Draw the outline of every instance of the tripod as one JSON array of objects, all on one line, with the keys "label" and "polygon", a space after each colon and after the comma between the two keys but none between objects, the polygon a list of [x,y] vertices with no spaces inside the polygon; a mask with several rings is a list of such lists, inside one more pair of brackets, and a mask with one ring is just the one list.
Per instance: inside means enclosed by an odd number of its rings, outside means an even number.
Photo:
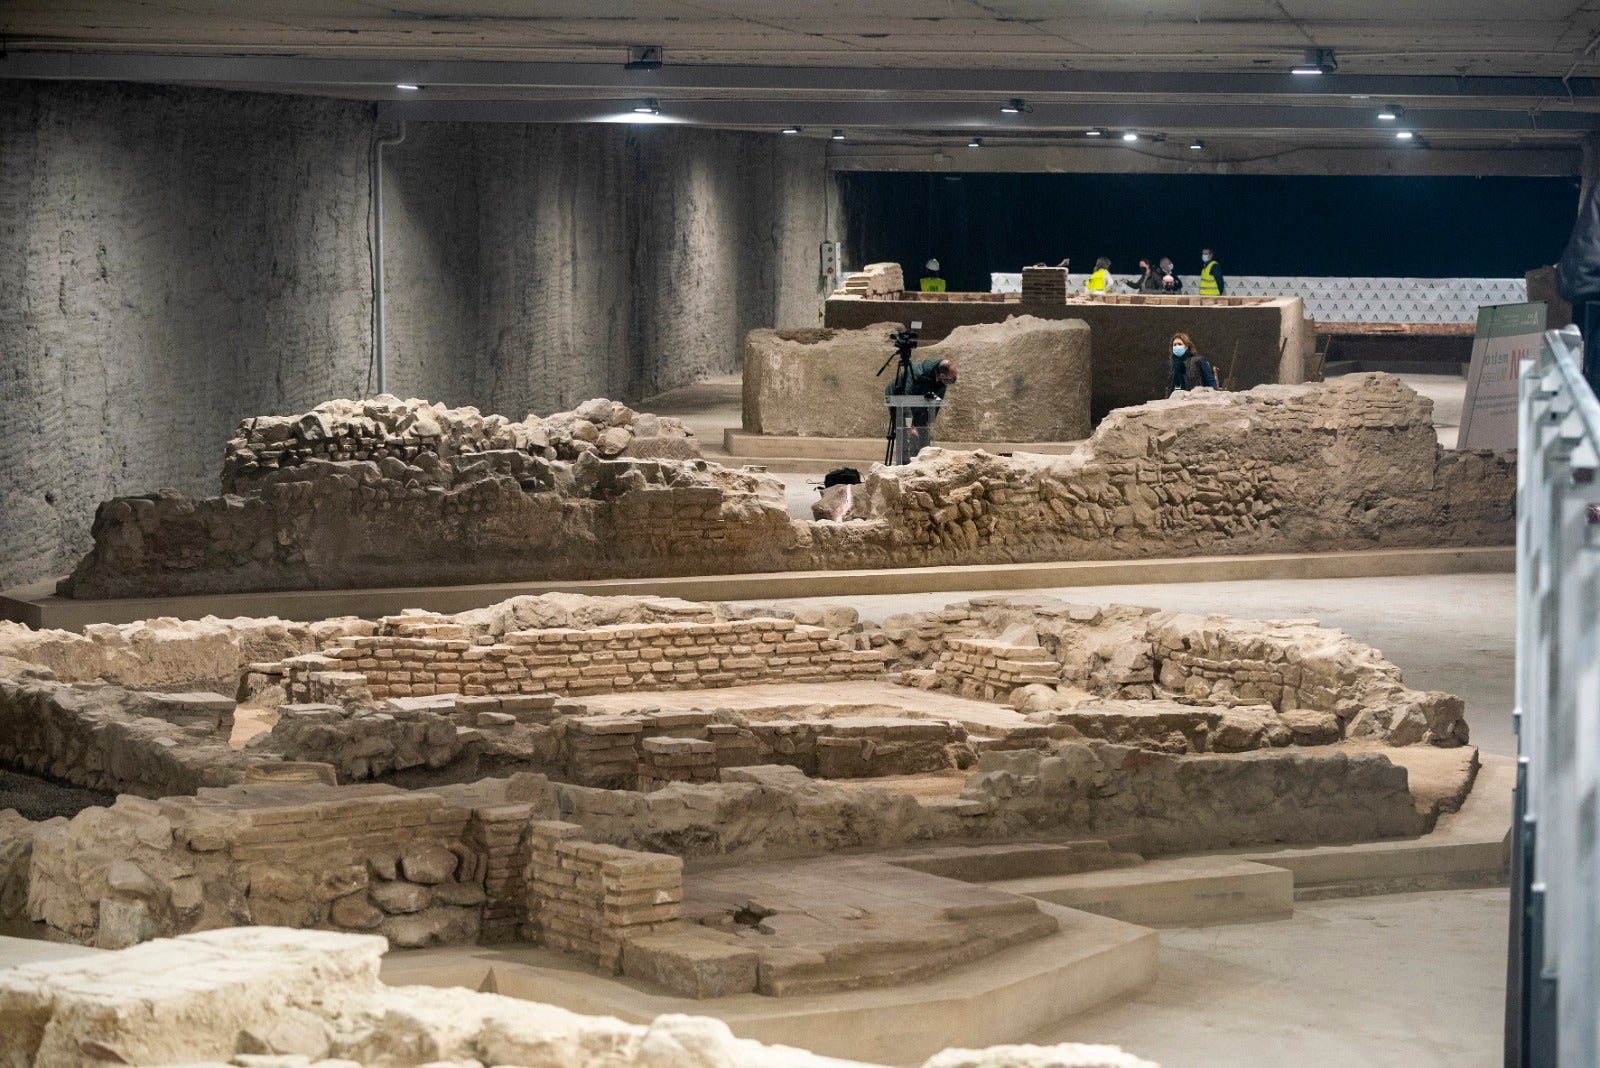
[{"label": "tripod", "polygon": [[[911,353],[918,344],[917,330],[921,327],[920,322],[913,322],[908,330],[891,333],[888,338],[895,345],[895,351],[880,368],[874,377],[880,377],[897,358],[898,364],[893,382],[886,394],[887,399],[906,395],[912,380],[912,366]],[[889,421],[884,465],[894,465],[897,460],[895,455],[897,436],[903,441],[903,431],[908,429],[906,409],[890,402],[888,406]],[[898,463],[908,462],[909,457],[898,457]]]}]

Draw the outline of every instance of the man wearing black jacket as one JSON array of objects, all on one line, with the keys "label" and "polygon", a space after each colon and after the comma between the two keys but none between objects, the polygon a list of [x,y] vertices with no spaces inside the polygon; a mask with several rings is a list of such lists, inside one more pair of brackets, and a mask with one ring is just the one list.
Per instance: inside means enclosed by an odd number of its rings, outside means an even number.
[{"label": "man wearing black jacket", "polygon": [[1574,227],[1556,269],[1557,289],[1561,296],[1572,304],[1573,320],[1579,327],[1584,339],[1583,373],[1591,388],[1600,394],[1600,182],[1590,184],[1584,195]]}]

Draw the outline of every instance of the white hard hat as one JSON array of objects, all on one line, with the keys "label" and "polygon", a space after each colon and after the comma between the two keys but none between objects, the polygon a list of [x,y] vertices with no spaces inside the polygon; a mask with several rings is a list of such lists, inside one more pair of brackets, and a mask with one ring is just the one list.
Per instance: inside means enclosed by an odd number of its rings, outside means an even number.
[{"label": "white hard hat", "polygon": [[941,268],[937,259],[930,259],[925,265],[925,269],[931,271],[937,271]]}]

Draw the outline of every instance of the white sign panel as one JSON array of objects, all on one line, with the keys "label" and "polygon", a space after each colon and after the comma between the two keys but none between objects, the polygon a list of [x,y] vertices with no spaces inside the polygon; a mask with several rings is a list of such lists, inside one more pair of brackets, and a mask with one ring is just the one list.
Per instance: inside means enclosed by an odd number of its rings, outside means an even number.
[{"label": "white sign panel", "polygon": [[1535,357],[1546,322],[1546,306],[1543,302],[1480,306],[1456,448],[1504,451],[1516,449],[1518,400],[1517,371],[1521,360]]}]

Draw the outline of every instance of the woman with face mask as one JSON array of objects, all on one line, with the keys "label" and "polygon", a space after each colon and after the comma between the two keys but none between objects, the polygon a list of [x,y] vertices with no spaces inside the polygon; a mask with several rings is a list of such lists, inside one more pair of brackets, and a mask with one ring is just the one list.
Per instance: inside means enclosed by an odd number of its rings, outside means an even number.
[{"label": "woman with face mask", "polygon": [[1200,355],[1188,335],[1180,332],[1173,336],[1170,347],[1172,365],[1171,393],[1180,390],[1192,390],[1203,386],[1214,389],[1219,388],[1213,366]]}]

